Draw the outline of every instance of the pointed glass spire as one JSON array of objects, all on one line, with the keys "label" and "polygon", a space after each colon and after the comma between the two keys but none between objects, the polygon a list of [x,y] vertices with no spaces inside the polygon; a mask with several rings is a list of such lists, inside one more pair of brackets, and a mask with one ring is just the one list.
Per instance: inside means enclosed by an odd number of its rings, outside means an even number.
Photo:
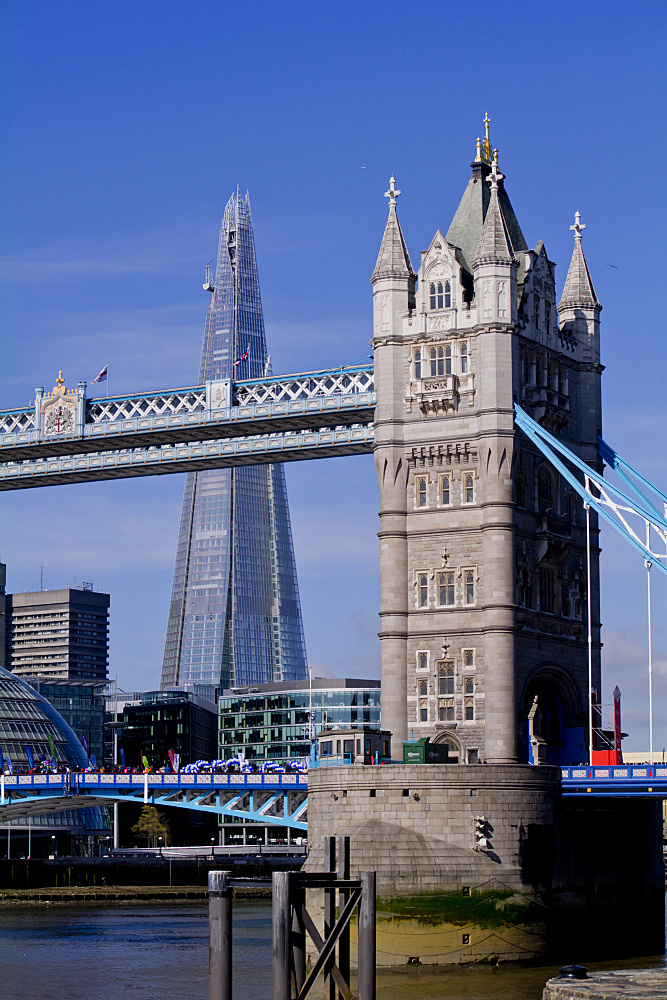
[{"label": "pointed glass spire", "polygon": [[587,227],[580,222],[580,214],[577,210],[575,214],[575,222],[570,228],[574,233],[574,248],[565,283],[562,297],[558,305],[558,309],[583,307],[588,308],[600,306],[585,259],[582,247],[582,231]]},{"label": "pointed glass spire", "polygon": [[[163,689],[188,683],[223,687],[307,678],[304,638],[283,465],[275,464],[194,472],[186,476],[161,682]],[[221,226],[215,280],[208,310],[200,367],[199,384],[209,379],[240,380],[265,377],[268,363],[249,199],[237,190],[227,204]]]},{"label": "pointed glass spire", "polygon": [[416,278],[415,273],[413,269],[397,215],[396,208],[396,201],[401,192],[395,188],[395,179],[392,175],[389,184],[389,190],[384,194],[389,200],[389,214],[375,268],[371,278],[371,282],[387,277]]},{"label": "pointed glass spire", "polygon": [[489,203],[476,252],[472,262],[473,267],[483,263],[511,262],[514,257],[511,241],[499,201],[498,192],[499,182],[503,179],[503,175],[498,171],[497,154],[493,161],[490,174],[487,183],[491,186]]}]

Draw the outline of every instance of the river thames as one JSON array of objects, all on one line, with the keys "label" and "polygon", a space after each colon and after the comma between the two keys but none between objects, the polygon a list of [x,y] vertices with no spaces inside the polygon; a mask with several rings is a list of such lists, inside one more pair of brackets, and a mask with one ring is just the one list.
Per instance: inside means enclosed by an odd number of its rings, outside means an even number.
[{"label": "river thames", "polygon": [[[206,906],[200,904],[160,905],[141,905],[65,907],[19,907],[0,911],[0,995],[7,1000],[207,1000],[208,927]],[[507,967],[474,966],[449,972],[431,972],[424,968],[378,973],[378,1000],[501,1000],[540,1000],[545,981],[557,973],[557,967]],[[234,904],[234,1000],[270,1000],[272,993],[271,968],[271,907],[269,903],[240,901]],[[663,955],[650,959],[589,964],[591,968],[638,968],[665,965]],[[587,964],[585,955],[564,956],[563,963],[575,961]],[[323,997],[323,989],[313,995]]]}]

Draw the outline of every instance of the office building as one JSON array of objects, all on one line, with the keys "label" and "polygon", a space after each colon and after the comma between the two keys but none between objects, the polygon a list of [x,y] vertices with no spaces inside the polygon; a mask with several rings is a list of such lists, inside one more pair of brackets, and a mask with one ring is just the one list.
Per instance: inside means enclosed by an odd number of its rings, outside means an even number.
[{"label": "office building", "polygon": [[81,587],[12,594],[6,595],[6,665],[16,676],[31,678],[39,676],[43,678],[105,682],[108,674],[108,643],[109,595],[95,592],[90,584],[83,583]]},{"label": "office building", "polygon": [[325,729],[380,729],[380,682],[375,680],[338,678],[313,678],[312,685],[283,682],[224,691],[218,703],[219,719],[219,758],[226,759],[242,754],[250,761],[274,760],[281,761],[309,756],[311,746],[311,737]]},{"label": "office building", "polygon": [[105,684],[97,681],[67,680],[40,676],[28,678],[30,685],[47,701],[52,705],[74,732],[79,740],[88,748],[88,752],[100,766],[104,760],[105,746],[104,726],[105,706]]},{"label": "office building", "polygon": [[[161,681],[162,689],[201,683],[222,687],[304,678],[308,672],[283,466],[276,464],[201,471],[186,476]],[[221,227],[215,281],[206,283],[210,298],[198,381],[236,381],[265,377],[269,371],[249,200],[237,191],[227,205]]]},{"label": "office building", "polygon": [[130,701],[124,701],[122,711],[118,714],[119,728],[119,748],[123,748],[126,766],[143,768],[142,762],[144,755],[155,770],[169,763],[168,751],[172,750],[180,757],[182,765],[199,760],[213,760],[217,754],[217,734],[218,722],[216,705],[191,692],[173,690],[142,692]]}]

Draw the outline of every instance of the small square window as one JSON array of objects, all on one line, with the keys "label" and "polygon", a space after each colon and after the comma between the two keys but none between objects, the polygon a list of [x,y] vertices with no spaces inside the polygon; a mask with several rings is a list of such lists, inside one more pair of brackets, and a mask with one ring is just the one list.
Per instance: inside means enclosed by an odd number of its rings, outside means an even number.
[{"label": "small square window", "polygon": [[428,652],[424,651],[417,652],[417,665],[418,669],[423,670],[428,669]]},{"label": "small square window", "polygon": [[471,677],[465,677],[464,680],[464,694],[470,695],[474,695],[474,679]]},{"label": "small square window", "polygon": [[419,682],[419,695],[422,697],[426,697],[428,694],[428,683],[425,679]]},{"label": "small square window", "polygon": [[463,666],[467,668],[471,668],[475,666],[474,657],[474,649],[463,649],[462,652],[462,656]]},{"label": "small square window", "polygon": [[420,708],[420,721],[423,722],[427,722],[428,720],[428,709],[426,708]]}]

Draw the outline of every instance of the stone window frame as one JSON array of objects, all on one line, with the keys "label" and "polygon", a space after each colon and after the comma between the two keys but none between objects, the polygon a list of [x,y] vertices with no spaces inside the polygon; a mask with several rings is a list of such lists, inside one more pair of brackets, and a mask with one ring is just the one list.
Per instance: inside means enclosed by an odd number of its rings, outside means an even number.
[{"label": "stone window frame", "polygon": [[475,679],[473,675],[467,675],[462,678],[462,684],[463,692],[464,696],[474,696],[476,692],[476,684]]},{"label": "stone window frame", "polygon": [[430,663],[430,652],[427,650],[416,650],[416,670],[421,671],[428,670]]},{"label": "stone window frame", "polygon": [[428,678],[417,678],[417,695],[419,699],[428,698],[429,694],[428,685]]},{"label": "stone window frame", "polygon": [[450,278],[438,279],[429,282],[428,299],[429,311],[438,311],[444,309],[450,309],[452,306],[452,283]]},{"label": "stone window frame", "polygon": [[438,699],[438,722],[456,722],[456,714],[455,701],[453,697],[444,697]]},{"label": "stone window frame", "polygon": [[429,720],[429,716],[428,701],[420,699],[418,706],[418,721],[421,723],[427,723]]},{"label": "stone window frame", "polygon": [[[479,581],[476,566],[467,566],[461,568],[462,588],[462,603],[464,607],[474,607],[477,603],[478,593],[478,589],[477,585]],[[468,600],[469,592],[468,587],[472,584],[472,600]],[[471,578],[468,577],[471,573]]]},{"label": "stone window frame", "polygon": [[[453,478],[452,473],[444,473],[439,475],[438,482],[438,507],[452,507],[452,492]],[[447,495],[448,499],[446,501],[442,498],[445,494],[445,483],[447,483]]]},{"label": "stone window frame", "polygon": [[459,369],[461,374],[468,374],[470,370],[470,345],[468,339],[463,339],[458,342]]},{"label": "stone window frame", "polygon": [[462,722],[475,722],[475,701],[474,696],[465,696],[464,700],[462,718]]},{"label": "stone window frame", "polygon": [[[466,670],[476,669],[476,649],[473,647],[466,647],[461,649],[461,656],[462,668]],[[466,654],[470,654],[471,663],[466,663]]]},{"label": "stone window frame", "polygon": [[[438,572],[436,593],[437,599],[437,608],[452,608],[456,607],[456,574],[454,570],[446,569]],[[442,577],[452,578],[445,584],[448,597],[451,589],[452,600],[442,603],[441,598],[443,591]]]},{"label": "stone window frame", "polygon": [[[415,509],[420,510],[424,509],[428,507],[428,488],[429,484],[428,475],[415,474],[414,480],[415,490],[414,497]],[[424,503],[421,502],[422,496]],[[423,492],[421,487],[423,483]]]},{"label": "stone window frame", "polygon": [[[456,691],[456,665],[454,659],[441,659],[436,664],[436,675],[438,698],[454,698]],[[445,682],[443,691],[443,681]]]},{"label": "stone window frame", "polygon": [[[477,477],[474,469],[463,469],[461,472],[461,504],[468,507],[475,506],[477,502]],[[467,499],[467,493],[468,489],[472,489],[472,499]],[[471,477],[471,486],[468,485],[468,477]]]},{"label": "stone window frame", "polygon": [[454,371],[456,352],[456,341],[451,339],[434,341],[424,340],[413,346],[411,356],[412,376],[415,381],[432,378],[451,376]]},{"label": "stone window frame", "polygon": [[[429,571],[424,569],[415,571],[415,579],[414,583],[415,589],[415,603],[418,610],[428,609],[430,601]],[[423,586],[422,579],[426,580],[426,603],[422,603],[423,593]]]}]

